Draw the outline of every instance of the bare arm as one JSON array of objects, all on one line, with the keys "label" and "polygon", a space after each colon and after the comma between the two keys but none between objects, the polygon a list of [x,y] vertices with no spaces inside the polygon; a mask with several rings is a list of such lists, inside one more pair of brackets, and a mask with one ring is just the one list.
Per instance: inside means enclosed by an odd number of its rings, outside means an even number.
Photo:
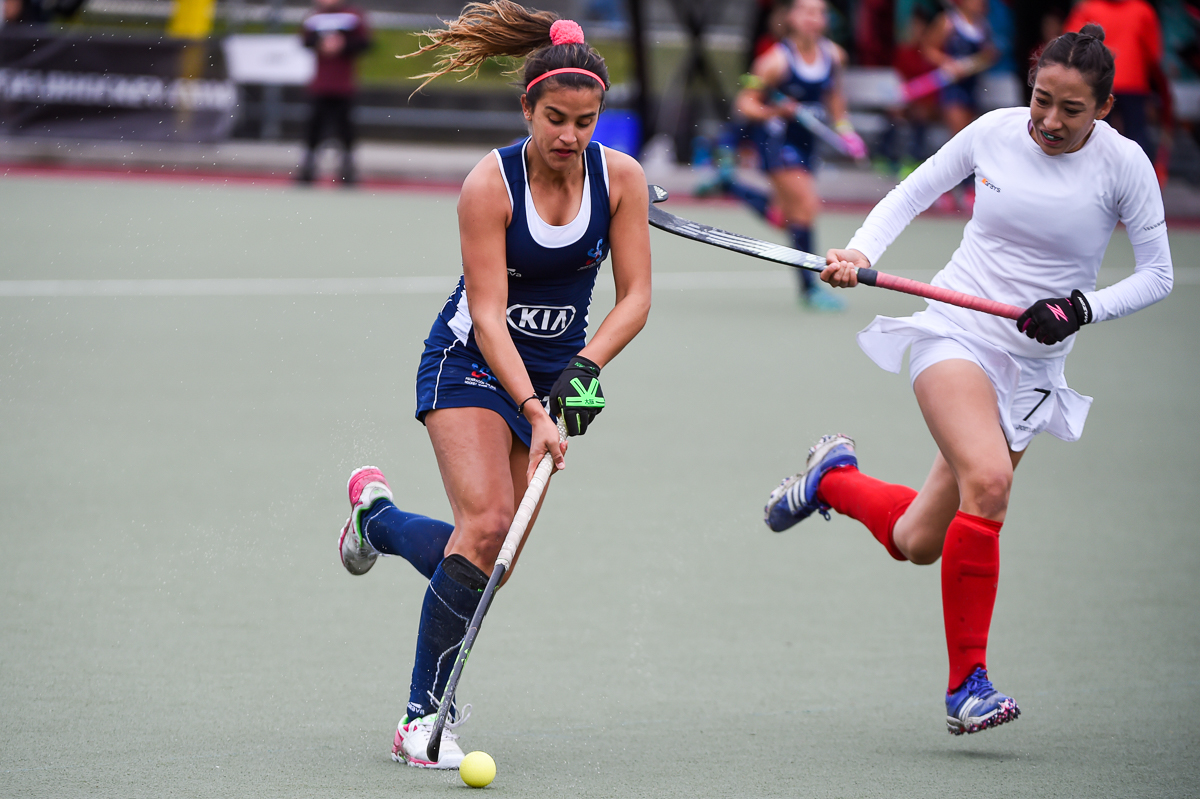
[{"label": "bare arm", "polygon": [[[506,312],[508,296],[508,279],[506,257],[506,228],[512,216],[503,177],[494,156],[490,154],[467,176],[458,204],[459,223],[466,294],[476,341],[481,352],[499,382],[518,404],[535,393],[524,363],[508,331]],[[565,466],[556,426],[539,402],[527,402],[521,411],[534,428],[530,449],[531,462],[535,466],[545,452],[552,452],[558,469]]]},{"label": "bare arm", "polygon": [[611,361],[640,331],[646,323],[651,302],[651,259],[647,209],[649,204],[647,184],[643,170],[635,159],[607,148],[605,153],[609,168],[611,216],[609,237],[611,243],[612,265],[617,302],[580,354],[602,367]]},{"label": "bare arm", "polygon": [[755,61],[750,74],[755,80],[755,85],[742,88],[735,101],[736,110],[750,121],[763,122],[776,117],[786,117],[795,113],[795,108],[788,109],[767,100],[767,93],[771,87],[778,86],[783,80],[787,66],[783,54],[775,48],[766,52]]},{"label": "bare arm", "polygon": [[944,51],[945,42],[949,35],[952,25],[949,16],[942,12],[928,27],[920,44],[920,52],[930,63],[937,67],[943,67],[955,60]]},{"label": "bare arm", "polygon": [[844,123],[848,123],[848,106],[843,86],[843,80],[844,70],[847,59],[846,53],[840,46],[834,45],[835,60],[833,68],[834,72],[833,78],[833,84],[825,99],[825,105],[828,110],[830,119],[834,126]]}]

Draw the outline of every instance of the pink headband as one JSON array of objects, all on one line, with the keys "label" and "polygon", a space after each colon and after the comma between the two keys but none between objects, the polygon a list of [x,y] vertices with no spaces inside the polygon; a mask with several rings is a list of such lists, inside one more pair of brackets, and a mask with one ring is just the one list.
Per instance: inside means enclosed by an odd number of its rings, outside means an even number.
[{"label": "pink headband", "polygon": [[551,76],[562,74],[580,74],[592,77],[598,82],[603,90],[604,88],[604,82],[596,73],[580,68],[569,67],[551,70],[546,72],[532,80],[526,87],[526,93],[540,81]]}]

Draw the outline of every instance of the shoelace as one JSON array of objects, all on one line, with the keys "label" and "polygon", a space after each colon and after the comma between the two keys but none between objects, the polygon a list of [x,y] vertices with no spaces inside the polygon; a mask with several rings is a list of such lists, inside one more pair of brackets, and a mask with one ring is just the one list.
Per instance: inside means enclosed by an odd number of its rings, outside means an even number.
[{"label": "shoelace", "polygon": [[450,716],[453,718],[448,718],[446,725],[446,729],[454,729],[462,725],[469,719],[472,708],[472,704],[468,703],[459,708],[452,705]]},{"label": "shoelace", "polygon": [[[472,709],[472,705],[468,703],[460,707],[452,705],[443,730],[443,737],[447,737],[452,740],[458,737],[453,730],[462,725],[469,719]],[[417,720],[418,726],[432,728],[436,714],[431,714]],[[433,699],[434,710],[441,706],[437,699]]]},{"label": "shoelace", "polygon": [[993,685],[986,676],[986,672],[982,672],[984,676],[979,676],[981,672],[977,670],[969,676],[964,684],[967,689],[969,694],[977,697],[983,699],[987,698],[996,693]]}]

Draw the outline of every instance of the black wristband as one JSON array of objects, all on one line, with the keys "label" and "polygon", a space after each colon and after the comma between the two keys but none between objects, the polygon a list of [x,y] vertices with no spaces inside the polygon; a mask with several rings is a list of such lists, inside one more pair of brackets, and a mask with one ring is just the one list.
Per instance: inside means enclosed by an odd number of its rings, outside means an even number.
[{"label": "black wristband", "polygon": [[540,401],[540,399],[536,394],[526,398],[518,406],[518,415],[523,414],[523,408],[525,404],[532,400]]}]

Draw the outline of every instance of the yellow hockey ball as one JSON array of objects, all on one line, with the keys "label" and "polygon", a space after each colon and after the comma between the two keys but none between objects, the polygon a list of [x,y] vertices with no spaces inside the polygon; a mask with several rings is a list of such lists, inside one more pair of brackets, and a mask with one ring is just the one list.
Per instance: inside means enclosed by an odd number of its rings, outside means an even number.
[{"label": "yellow hockey ball", "polygon": [[473,751],[464,757],[459,768],[460,776],[465,784],[474,788],[482,788],[488,785],[494,780],[496,773],[496,765],[492,757],[483,751]]}]

